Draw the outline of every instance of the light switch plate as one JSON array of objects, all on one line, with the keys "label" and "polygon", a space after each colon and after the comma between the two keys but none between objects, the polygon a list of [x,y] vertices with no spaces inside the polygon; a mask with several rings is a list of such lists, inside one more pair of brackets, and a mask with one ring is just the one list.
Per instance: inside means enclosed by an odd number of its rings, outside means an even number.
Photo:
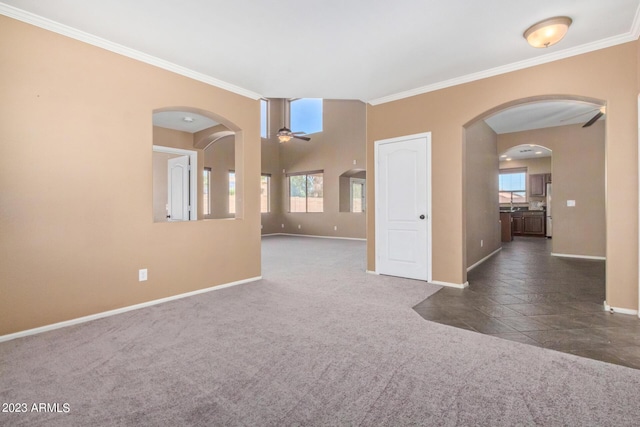
[{"label": "light switch plate", "polygon": [[575,207],[576,205],[576,204],[575,200],[567,200],[567,206],[570,207]]}]

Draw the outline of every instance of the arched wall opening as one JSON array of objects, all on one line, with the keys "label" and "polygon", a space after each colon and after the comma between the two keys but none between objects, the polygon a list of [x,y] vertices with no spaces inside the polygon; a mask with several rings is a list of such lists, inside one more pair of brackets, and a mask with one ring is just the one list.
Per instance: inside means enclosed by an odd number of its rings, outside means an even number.
[{"label": "arched wall opening", "polygon": [[[570,95],[551,95],[531,97],[507,102],[484,112],[465,124],[464,129],[463,152],[464,262],[467,271],[499,252],[504,244],[501,237],[500,209],[542,209],[545,215],[548,208],[553,211],[551,255],[601,259],[606,259],[605,129],[606,121],[597,119],[583,128],[605,104],[604,100]],[[530,106],[539,107],[553,102],[568,103],[583,111],[577,118],[571,117],[576,112],[552,113],[565,115],[549,121],[552,125],[543,127],[527,126],[494,130],[500,126],[490,122],[493,117]],[[501,170],[512,168],[525,172],[525,188],[515,194],[521,198],[512,203],[500,202],[498,197]],[[546,160],[536,158],[537,147],[543,147],[554,154]],[[516,154],[522,151],[525,159],[513,159],[508,162],[500,156],[507,152]],[[546,201],[546,182],[553,183],[553,199]],[[546,237],[547,225],[546,221],[542,238]],[[537,184],[539,188],[532,193],[531,188]],[[538,120],[534,113],[530,121]],[[526,123],[526,117],[517,119]]]},{"label": "arched wall opening", "polygon": [[[182,153],[174,154],[160,153],[158,149],[154,149],[153,173],[154,177],[154,193],[153,210],[154,222],[173,222],[177,208],[184,205],[190,211],[191,220],[214,219],[230,219],[242,217],[243,185],[242,162],[239,158],[242,152],[242,133],[239,127],[225,118],[215,113],[192,107],[177,106],[155,109],[152,114],[154,147],[165,147],[193,152],[190,162],[191,176],[185,175],[183,180],[179,175],[172,181],[166,177],[175,176],[169,159],[179,157]],[[176,191],[174,187],[180,187],[180,182],[189,181],[188,193],[192,194],[177,206],[175,202],[185,192]]]}]

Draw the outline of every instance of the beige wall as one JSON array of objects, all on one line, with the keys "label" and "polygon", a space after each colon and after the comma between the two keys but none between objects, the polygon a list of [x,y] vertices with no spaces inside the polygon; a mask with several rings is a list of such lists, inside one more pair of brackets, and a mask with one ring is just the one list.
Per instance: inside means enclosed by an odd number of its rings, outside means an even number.
[{"label": "beige wall", "polygon": [[271,181],[270,188],[271,192],[270,213],[261,213],[262,221],[262,234],[270,234],[284,232],[281,227],[282,221],[282,195],[283,177],[282,168],[280,165],[280,155],[281,145],[275,136],[276,132],[284,125],[282,112],[283,104],[283,99],[269,99],[269,114],[268,130],[270,138],[262,139],[262,158],[261,162],[262,168],[262,173],[271,174]]},{"label": "beige wall", "polygon": [[[365,104],[359,101],[347,100],[323,100],[323,132],[310,135],[311,141],[294,140],[281,144],[276,140],[263,141],[263,145],[274,145],[278,147],[278,158],[277,162],[272,148],[267,148],[263,157],[263,169],[272,173],[272,188],[277,189],[272,205],[276,207],[272,215],[266,220],[267,215],[263,215],[263,233],[283,233],[353,238],[366,238],[366,213],[339,212],[340,186],[340,175],[349,170],[356,168],[365,169],[365,159],[366,147]],[[289,213],[289,206],[287,179],[284,173],[323,170],[324,213]],[[272,110],[279,121],[272,125],[273,135],[283,123],[281,118],[282,100],[271,100],[274,104]],[[274,164],[279,164],[277,169],[265,163],[268,156]]]},{"label": "beige wall", "polygon": [[[432,132],[433,218],[433,280],[460,284],[466,281],[464,256],[466,252],[465,219],[463,184],[465,179],[463,155],[463,126],[496,107],[512,105],[515,101],[533,97],[553,95],[581,96],[604,100],[607,105],[606,135],[607,252],[607,302],[614,307],[638,309],[638,134],[637,130],[638,60],[637,41],[561,60],[376,106],[369,106],[367,110],[367,169],[369,176],[369,205],[373,207],[374,141],[382,139],[425,132]],[[375,224],[374,209],[369,209],[367,214],[368,270],[375,270]]]},{"label": "beige wall", "polygon": [[[515,159],[511,161],[499,161],[499,169],[505,169],[525,167],[527,168],[529,174],[540,174],[551,173],[552,167],[552,157],[548,156],[547,157],[523,159]],[[523,134],[526,132],[517,132],[519,133],[505,134],[506,135],[512,135]],[[502,135],[498,135],[498,141],[500,141]],[[500,154],[500,150],[498,150],[498,154]],[[603,148],[604,146],[604,140],[603,142]]]},{"label": "beige wall", "polygon": [[[540,144],[552,150],[551,170],[553,183],[552,212],[553,222],[553,232],[552,251],[559,254],[606,257],[605,181],[605,121],[599,121],[586,129],[580,124],[504,134],[498,135],[498,153],[515,146],[525,144]],[[529,173],[544,173],[546,165],[539,160],[540,166],[533,161],[517,163],[517,161],[505,162],[512,166],[522,165],[530,167]],[[567,207],[567,200],[575,200],[575,207]]]},{"label": "beige wall", "polygon": [[466,268],[472,266],[501,247],[501,235],[498,200],[498,170],[497,135],[484,121],[480,120],[465,129],[465,165],[466,175],[465,188],[466,198],[465,202],[466,208]]},{"label": "beige wall", "polygon": [[[0,15],[0,94],[0,200],[0,335],[10,333],[260,275],[259,198],[260,147],[258,102]],[[243,190],[240,221],[212,220],[177,223],[154,223],[152,216],[152,110],[169,106],[188,106],[200,111],[212,111],[220,121],[237,131],[237,153],[242,162],[238,169]],[[137,279],[139,269],[148,268],[149,281],[140,283]],[[30,174],[23,174],[25,164],[29,165]]]}]

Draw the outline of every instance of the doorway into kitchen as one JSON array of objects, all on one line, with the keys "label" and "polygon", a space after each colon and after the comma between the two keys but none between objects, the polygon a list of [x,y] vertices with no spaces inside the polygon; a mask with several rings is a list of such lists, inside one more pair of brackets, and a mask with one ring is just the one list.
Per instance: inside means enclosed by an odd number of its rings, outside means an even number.
[{"label": "doorway into kitchen", "polygon": [[524,144],[510,148],[499,155],[499,172],[498,197],[500,210],[501,238],[502,243],[511,242],[516,236],[531,237],[544,237],[551,238],[553,234],[552,199],[552,150],[544,146],[532,144]]},{"label": "doorway into kitchen", "polygon": [[[515,101],[486,112],[464,126],[465,244],[468,288],[456,293],[449,290],[437,293],[421,306],[423,317],[433,320],[441,314],[447,316],[447,322],[485,333],[513,333],[530,328],[558,328],[554,325],[525,321],[516,324],[501,318],[535,315],[584,316],[586,312],[604,312],[606,247],[605,196],[605,103],[594,99],[549,96]],[[456,318],[447,306],[452,304],[465,306]]]},{"label": "doorway into kitchen", "polygon": [[[605,110],[603,101],[583,98],[550,96],[515,101],[486,112],[464,126],[464,167],[465,235],[463,239],[469,287],[465,289],[444,288],[413,308],[425,319],[498,337],[640,368],[637,350],[622,348],[614,354],[609,350],[611,339],[628,344],[627,338],[637,327],[637,317],[605,311],[606,284],[605,159]],[[547,225],[546,216],[548,207],[553,225]],[[504,232],[511,233],[503,243]]]}]

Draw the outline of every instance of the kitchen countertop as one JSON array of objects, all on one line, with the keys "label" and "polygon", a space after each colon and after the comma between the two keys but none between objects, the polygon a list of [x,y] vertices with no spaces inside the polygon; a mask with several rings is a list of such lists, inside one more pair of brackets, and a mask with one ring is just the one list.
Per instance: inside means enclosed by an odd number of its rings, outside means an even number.
[{"label": "kitchen countertop", "polygon": [[504,213],[523,212],[543,212],[547,209],[544,208],[540,209],[519,208],[514,208],[513,210],[509,209],[500,209],[500,213]]}]

